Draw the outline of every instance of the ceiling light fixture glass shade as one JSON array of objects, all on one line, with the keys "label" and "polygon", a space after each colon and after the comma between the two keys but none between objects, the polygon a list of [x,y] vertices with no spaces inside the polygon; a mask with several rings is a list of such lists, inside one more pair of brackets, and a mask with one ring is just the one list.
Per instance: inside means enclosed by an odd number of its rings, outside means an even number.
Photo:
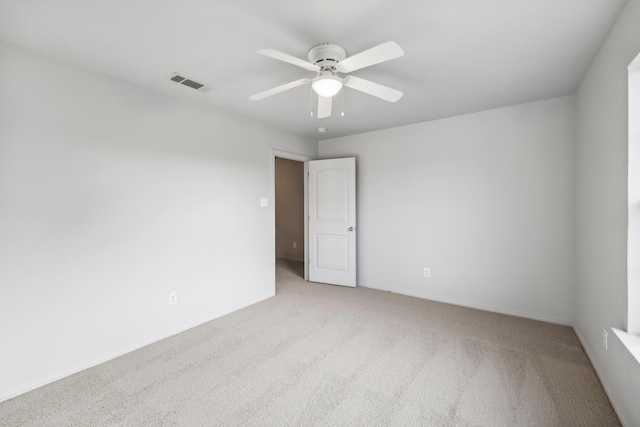
[{"label": "ceiling light fixture glass shade", "polygon": [[342,88],[342,79],[336,76],[333,72],[329,71],[324,71],[313,81],[312,86],[313,90],[320,96],[325,97],[332,97],[336,95]]}]

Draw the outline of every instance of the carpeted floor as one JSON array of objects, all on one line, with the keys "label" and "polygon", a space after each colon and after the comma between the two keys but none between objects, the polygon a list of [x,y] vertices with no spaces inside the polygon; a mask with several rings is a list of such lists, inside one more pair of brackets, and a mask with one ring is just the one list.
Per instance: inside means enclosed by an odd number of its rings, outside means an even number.
[{"label": "carpeted floor", "polygon": [[279,261],[277,271],[278,290],[275,297],[0,404],[0,426],[96,426],[111,425],[190,426],[229,425],[274,426],[333,425],[464,426],[619,426],[619,421],[573,331],[566,327],[439,303],[363,288],[346,288],[305,282],[300,278],[301,264]]}]

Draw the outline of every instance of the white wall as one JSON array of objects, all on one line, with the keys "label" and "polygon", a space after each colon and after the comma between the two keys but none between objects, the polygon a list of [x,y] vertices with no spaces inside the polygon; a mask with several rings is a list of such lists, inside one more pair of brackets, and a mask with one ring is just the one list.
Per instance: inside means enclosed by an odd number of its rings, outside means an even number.
[{"label": "white wall", "polygon": [[602,341],[603,328],[615,327],[625,329],[627,320],[627,198],[628,108],[627,67],[640,52],[640,0],[630,0],[623,11],[585,76],[576,95],[577,114],[576,183],[576,269],[575,326],[584,346],[620,413],[629,425],[640,426],[640,406],[637,401],[640,394],[640,365],[611,333],[609,350],[605,351]]},{"label": "white wall", "polygon": [[[0,400],[84,367],[271,296],[273,256],[272,217],[269,209],[259,207],[260,198],[270,195],[272,148],[314,156],[317,150],[315,141],[304,141],[275,129],[201,105],[179,100],[8,44],[0,41],[0,249]],[[169,308],[168,292],[178,291],[179,304]]]},{"label": "white wall", "polygon": [[[572,323],[574,270],[573,193],[574,105],[572,96],[369,133],[319,142],[319,155],[323,158],[353,156],[357,157],[358,210],[358,285],[563,323]],[[426,280],[423,276],[423,267],[430,267],[432,277]]]}]

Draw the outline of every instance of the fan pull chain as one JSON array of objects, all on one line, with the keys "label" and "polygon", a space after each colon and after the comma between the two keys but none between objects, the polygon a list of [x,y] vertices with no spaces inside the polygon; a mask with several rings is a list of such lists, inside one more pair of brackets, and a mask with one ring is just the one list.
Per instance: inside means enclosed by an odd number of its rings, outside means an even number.
[{"label": "fan pull chain", "polygon": [[345,116],[344,109],[344,86],[341,90],[341,117],[343,117]]},{"label": "fan pull chain", "polygon": [[310,117],[312,117],[314,116],[313,109],[313,94],[314,92],[311,86],[310,89]]}]

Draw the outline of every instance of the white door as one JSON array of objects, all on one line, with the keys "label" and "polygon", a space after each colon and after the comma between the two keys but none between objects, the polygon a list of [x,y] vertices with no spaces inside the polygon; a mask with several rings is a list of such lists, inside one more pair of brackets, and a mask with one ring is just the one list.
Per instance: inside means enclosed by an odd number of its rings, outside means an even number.
[{"label": "white door", "polygon": [[355,158],[308,161],[309,179],[308,183],[309,207],[309,281],[318,282],[352,287],[356,287],[356,211]]}]

